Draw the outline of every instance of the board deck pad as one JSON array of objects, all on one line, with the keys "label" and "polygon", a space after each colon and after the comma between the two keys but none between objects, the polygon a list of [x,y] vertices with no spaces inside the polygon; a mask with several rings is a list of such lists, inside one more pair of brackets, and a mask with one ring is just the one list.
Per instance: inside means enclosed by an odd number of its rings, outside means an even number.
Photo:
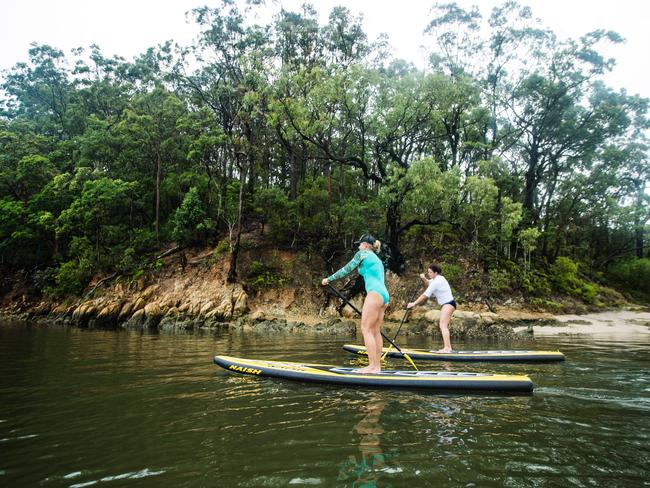
[{"label": "board deck pad", "polygon": [[[450,361],[473,362],[557,362],[565,360],[565,356],[559,351],[510,350],[481,350],[453,351],[450,353],[440,353],[434,350],[401,348],[402,353],[393,348],[383,348],[382,355],[387,352],[386,358],[403,358],[405,353],[413,360],[427,360]],[[366,356],[365,346],[345,344],[342,349],[354,354]]]},{"label": "board deck pad", "polygon": [[385,370],[378,374],[362,374],[351,368],[328,365],[278,361],[247,359],[219,355],[214,357],[214,363],[231,372],[255,376],[280,378],[298,381],[334,384],[355,387],[387,387],[432,390],[456,390],[522,392],[533,392],[534,384],[527,375],[508,375],[487,373],[401,370]]}]

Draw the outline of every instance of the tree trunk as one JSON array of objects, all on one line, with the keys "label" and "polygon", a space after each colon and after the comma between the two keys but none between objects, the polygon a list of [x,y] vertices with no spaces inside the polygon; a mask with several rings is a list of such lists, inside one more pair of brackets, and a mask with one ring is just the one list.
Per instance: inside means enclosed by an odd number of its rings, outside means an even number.
[{"label": "tree trunk", "polygon": [[237,264],[240,247],[242,229],[243,215],[243,207],[245,190],[244,190],[246,182],[246,163],[242,163],[240,170],[240,183],[238,209],[237,227],[234,245],[231,254],[229,270],[227,278],[227,283],[232,283],[236,282],[237,276]]},{"label": "tree trunk", "polygon": [[535,148],[531,148],[529,155],[528,168],[526,172],[525,179],[524,208],[527,212],[526,216],[531,224],[536,224],[537,220],[535,208],[538,180],[537,182],[537,177],[539,158]]},{"label": "tree trunk", "polygon": [[294,152],[290,150],[290,189],[289,200],[294,201],[297,196],[297,173],[296,158]]},{"label": "tree trunk", "polygon": [[644,212],[644,201],[645,181],[641,180],[637,180],[637,197],[635,217],[635,245],[637,258],[642,259],[644,256],[644,245],[645,223],[641,221],[641,216]]},{"label": "tree trunk", "polygon": [[388,245],[386,251],[388,255],[386,266],[392,271],[399,274],[403,271],[404,263],[404,259],[399,249],[399,245],[401,217],[400,207],[402,202],[398,199],[388,201],[386,220],[386,230],[388,241]]},{"label": "tree trunk", "polygon": [[161,158],[160,154],[158,152],[157,159],[156,184],[156,191],[155,214],[155,226],[156,240],[159,245],[160,242],[159,228],[160,218],[160,198],[161,176],[161,169],[162,165]]}]

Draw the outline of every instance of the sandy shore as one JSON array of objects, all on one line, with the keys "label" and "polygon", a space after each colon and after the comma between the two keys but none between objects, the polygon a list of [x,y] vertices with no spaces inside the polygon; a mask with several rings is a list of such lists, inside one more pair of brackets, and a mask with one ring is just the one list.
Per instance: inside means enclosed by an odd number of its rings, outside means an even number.
[{"label": "sandy shore", "polygon": [[[623,339],[643,337],[647,338],[650,334],[650,312],[645,312],[623,310],[581,315],[558,315],[554,317],[562,325],[547,325],[533,326],[534,336],[571,335],[592,335],[600,338]],[[515,330],[522,330],[527,328],[523,327]]]}]

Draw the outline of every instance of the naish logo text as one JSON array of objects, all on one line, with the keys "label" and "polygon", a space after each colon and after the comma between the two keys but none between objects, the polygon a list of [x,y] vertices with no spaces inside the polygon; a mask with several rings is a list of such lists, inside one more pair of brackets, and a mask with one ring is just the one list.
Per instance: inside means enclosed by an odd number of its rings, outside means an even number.
[{"label": "naish logo text", "polygon": [[231,370],[243,373],[254,374],[259,375],[263,372],[261,370],[252,368],[239,366],[235,365],[230,365],[229,368]]}]

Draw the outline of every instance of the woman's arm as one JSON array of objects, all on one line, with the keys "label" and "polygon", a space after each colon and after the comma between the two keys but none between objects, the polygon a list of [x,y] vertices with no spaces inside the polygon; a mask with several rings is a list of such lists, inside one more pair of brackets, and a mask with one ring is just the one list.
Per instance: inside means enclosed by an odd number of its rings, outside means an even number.
[{"label": "woman's arm", "polygon": [[429,281],[422,272],[419,276],[423,283],[425,287],[428,287],[429,283]]},{"label": "woman's arm", "polygon": [[330,276],[323,280],[323,284],[327,284],[332,281],[342,278],[346,276],[360,265],[366,255],[363,251],[358,251],[355,255],[345,266],[340,269]]},{"label": "woman's arm", "polygon": [[408,309],[413,308],[413,307],[422,303],[428,299],[428,297],[424,294],[422,294],[413,302],[408,303],[407,306]]}]

